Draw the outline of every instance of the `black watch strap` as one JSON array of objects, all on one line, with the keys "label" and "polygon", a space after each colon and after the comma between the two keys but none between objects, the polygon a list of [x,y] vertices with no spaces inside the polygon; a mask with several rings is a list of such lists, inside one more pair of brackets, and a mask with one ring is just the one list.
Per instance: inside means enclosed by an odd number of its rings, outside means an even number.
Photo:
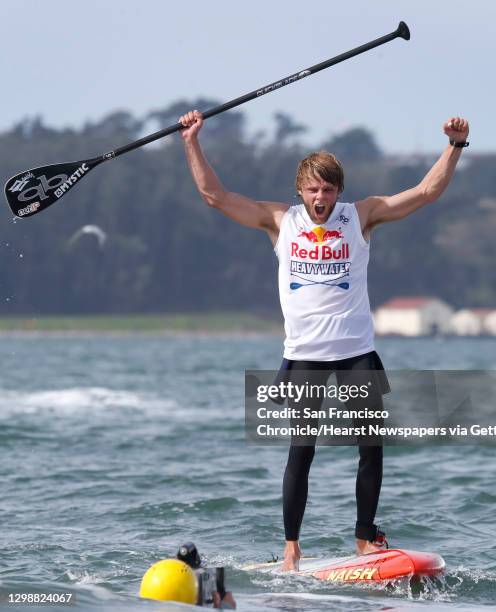
[{"label": "black watch strap", "polygon": [[454,146],[456,148],[462,148],[470,146],[468,141],[461,142],[458,142],[452,139],[449,140],[450,145]]}]

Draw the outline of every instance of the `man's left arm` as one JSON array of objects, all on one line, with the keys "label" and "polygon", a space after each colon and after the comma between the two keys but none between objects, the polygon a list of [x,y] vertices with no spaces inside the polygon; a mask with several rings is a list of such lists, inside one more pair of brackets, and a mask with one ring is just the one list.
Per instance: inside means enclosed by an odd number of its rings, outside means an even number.
[{"label": "man's left arm", "polygon": [[[383,223],[402,219],[423,206],[438,199],[450,182],[463,148],[450,143],[440,157],[422,180],[417,186],[392,196],[372,196],[356,203],[364,236],[366,237],[374,226]],[[459,117],[454,117],[444,124],[443,128],[451,143],[466,143],[469,131],[468,121]]]}]

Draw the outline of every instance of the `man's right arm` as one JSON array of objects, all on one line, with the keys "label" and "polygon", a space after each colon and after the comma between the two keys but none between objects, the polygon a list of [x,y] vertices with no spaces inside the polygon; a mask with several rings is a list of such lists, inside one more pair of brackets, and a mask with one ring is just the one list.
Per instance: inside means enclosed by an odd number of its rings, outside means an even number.
[{"label": "man's right arm", "polygon": [[192,175],[199,192],[208,205],[216,208],[233,220],[243,225],[266,231],[274,244],[277,240],[282,219],[289,206],[281,203],[258,201],[249,198],[237,193],[226,191],[224,187],[205,157],[198,139],[198,133],[203,124],[203,119],[199,111],[192,111],[181,117],[179,121],[185,125],[185,129],[181,131],[187,158]]}]

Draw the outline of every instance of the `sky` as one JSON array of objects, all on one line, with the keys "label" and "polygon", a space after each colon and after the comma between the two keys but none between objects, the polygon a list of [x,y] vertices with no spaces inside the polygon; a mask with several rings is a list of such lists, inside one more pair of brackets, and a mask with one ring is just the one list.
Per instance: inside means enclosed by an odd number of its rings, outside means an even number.
[{"label": "sky", "polygon": [[96,121],[116,110],[127,110],[139,117],[181,99],[207,97],[225,102],[395,30],[401,19],[409,25],[412,37],[408,43],[401,38],[241,106],[251,133],[273,128],[273,113],[284,112],[309,128],[305,141],[315,144],[358,124],[372,129],[381,148],[389,153],[436,152],[446,145],[441,125],[452,115],[465,116],[471,124],[471,152],[496,151],[493,116],[495,94],[494,63],[496,56],[496,2],[492,0],[376,0],[311,0],[251,0],[245,3],[225,0],[174,2],[163,0],[87,0],[79,2],[64,0],[1,0],[0,68],[3,85],[0,132],[29,117],[41,115],[47,125],[80,127],[87,121]]}]

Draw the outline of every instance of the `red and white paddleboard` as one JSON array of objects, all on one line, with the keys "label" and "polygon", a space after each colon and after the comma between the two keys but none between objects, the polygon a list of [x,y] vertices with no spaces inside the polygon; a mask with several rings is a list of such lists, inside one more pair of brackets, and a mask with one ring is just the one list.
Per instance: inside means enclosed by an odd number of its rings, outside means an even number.
[{"label": "red and white paddleboard", "polygon": [[[390,549],[355,557],[331,558],[324,559],[314,558],[304,558],[300,560],[299,570],[295,574],[305,576],[310,576],[324,581],[339,582],[363,582],[386,581],[408,576],[432,576],[442,573],[445,567],[445,563],[442,557],[435,553],[396,549]],[[279,572],[283,562],[267,562],[269,563],[247,565],[242,569],[247,570],[255,570],[275,572]]]}]

